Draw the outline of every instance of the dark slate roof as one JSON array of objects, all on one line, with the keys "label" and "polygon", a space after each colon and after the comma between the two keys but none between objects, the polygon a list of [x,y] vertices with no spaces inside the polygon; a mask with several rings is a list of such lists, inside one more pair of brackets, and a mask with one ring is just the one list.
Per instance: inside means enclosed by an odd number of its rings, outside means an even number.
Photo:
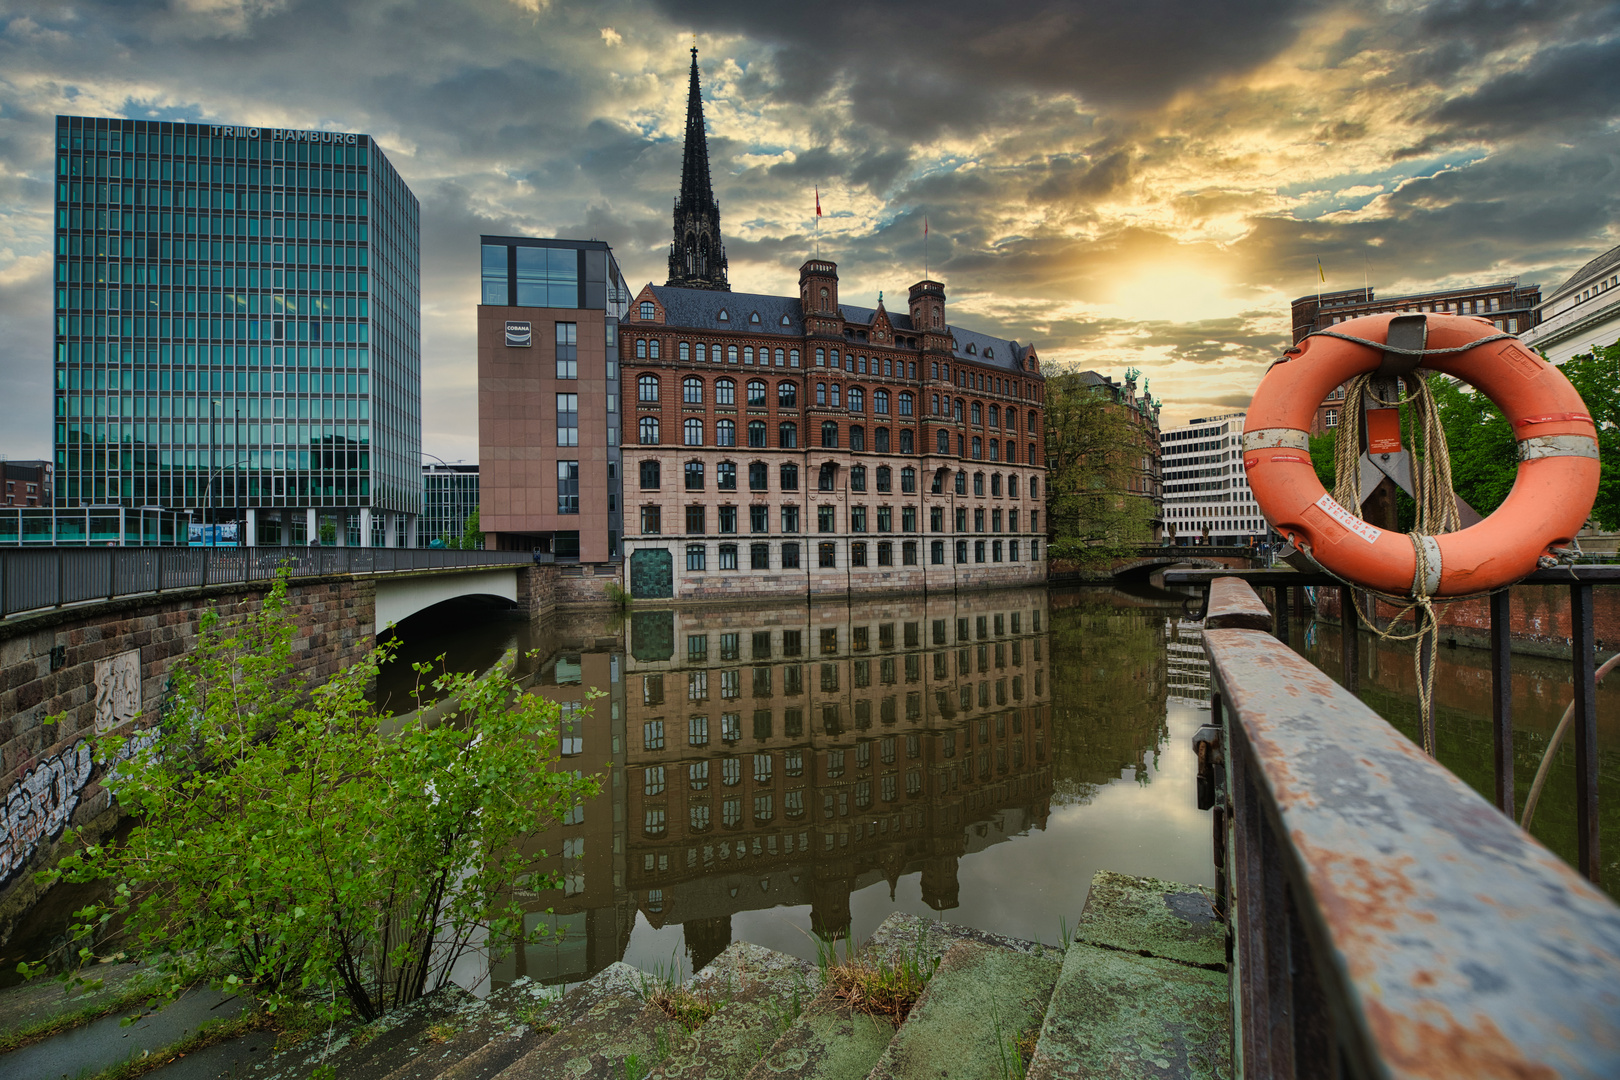
[{"label": "dark slate roof", "polygon": [[[653,285],[649,289],[665,310],[667,326],[695,329],[761,332],[802,337],[806,332],[799,298]],[[1032,347],[952,325],[950,330],[956,342],[956,357],[1015,372]],[[839,308],[848,323],[870,325],[876,316],[876,309],[843,304]],[[886,312],[895,331],[915,334],[908,312]],[[762,318],[757,328],[748,319],[756,311]],[[717,316],[724,309],[730,318],[722,322]],[[972,356],[966,352],[969,343],[976,349]],[[986,357],[985,349],[993,349],[993,355]]]},{"label": "dark slate roof", "polygon": [[[803,337],[805,332],[799,298],[665,286],[651,286],[652,293],[665,310],[667,325],[686,328],[770,333]],[[749,322],[750,315],[757,312],[762,320],[757,327]],[[729,317],[723,322],[717,317],[723,309]],[[782,324],[784,314],[788,320],[787,326]]]},{"label": "dark slate roof", "polygon": [[1604,271],[1620,263],[1620,245],[1617,245],[1585,264],[1553,292],[1549,298],[1558,296],[1590,278],[1596,277]]}]

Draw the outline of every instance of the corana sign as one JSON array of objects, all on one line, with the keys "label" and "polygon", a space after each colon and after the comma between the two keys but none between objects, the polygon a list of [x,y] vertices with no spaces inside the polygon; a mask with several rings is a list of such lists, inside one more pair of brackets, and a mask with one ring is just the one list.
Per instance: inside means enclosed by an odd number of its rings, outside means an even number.
[{"label": "corana sign", "polygon": [[270,139],[274,141],[284,141],[357,145],[358,135],[345,133],[309,130],[231,126],[216,126],[210,128],[212,136],[259,138],[267,131]]}]

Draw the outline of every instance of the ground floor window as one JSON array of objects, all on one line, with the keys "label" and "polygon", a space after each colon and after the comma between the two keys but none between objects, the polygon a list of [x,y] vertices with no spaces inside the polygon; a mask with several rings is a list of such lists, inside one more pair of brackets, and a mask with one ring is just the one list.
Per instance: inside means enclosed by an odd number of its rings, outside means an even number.
[{"label": "ground floor window", "polygon": [[686,546],[686,570],[691,571],[701,571],[706,569],[706,545],[697,544]]},{"label": "ground floor window", "polygon": [[877,544],[877,565],[882,566],[893,566],[893,542],[882,541]]},{"label": "ground floor window", "polygon": [[782,544],[781,550],[782,558],[781,565],[783,569],[795,569],[800,566],[799,555],[799,544],[795,542],[787,542]]},{"label": "ground floor window", "polygon": [[831,542],[823,542],[818,545],[818,563],[821,568],[836,568],[836,544]]},{"label": "ground floor window", "polygon": [[902,546],[902,559],[903,565],[910,566],[918,565],[918,545],[916,541],[905,541]]},{"label": "ground floor window", "polygon": [[974,562],[978,563],[982,563],[986,561],[986,542],[982,540],[978,540],[974,542]]},{"label": "ground floor window", "polygon": [[853,542],[851,549],[851,566],[865,567],[867,564],[867,544],[864,542]]},{"label": "ground floor window", "polygon": [[750,568],[756,570],[770,569],[769,544],[751,544],[750,549]]},{"label": "ground floor window", "polygon": [[997,540],[992,542],[992,561],[999,563],[1003,561],[1002,557],[1003,553],[1003,541]]},{"label": "ground floor window", "polygon": [[936,540],[931,542],[930,555],[930,562],[934,565],[945,565],[945,546],[943,541]]},{"label": "ground floor window", "polygon": [[736,544],[720,544],[719,549],[719,570],[738,570],[738,549]]},{"label": "ground floor window", "polygon": [[1013,562],[1019,561],[1019,541],[1015,540],[1008,541],[1008,561]]},{"label": "ground floor window", "polygon": [[963,540],[956,541],[955,561],[958,563],[966,563],[968,560],[968,550],[967,541]]}]

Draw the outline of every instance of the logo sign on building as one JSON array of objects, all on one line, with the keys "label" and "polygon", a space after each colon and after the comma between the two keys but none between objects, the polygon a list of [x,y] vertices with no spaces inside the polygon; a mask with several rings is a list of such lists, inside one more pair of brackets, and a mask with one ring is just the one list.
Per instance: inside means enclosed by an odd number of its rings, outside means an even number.
[{"label": "logo sign on building", "polygon": [[532,347],[532,324],[527,321],[506,321],[505,326],[505,344],[509,347]]}]

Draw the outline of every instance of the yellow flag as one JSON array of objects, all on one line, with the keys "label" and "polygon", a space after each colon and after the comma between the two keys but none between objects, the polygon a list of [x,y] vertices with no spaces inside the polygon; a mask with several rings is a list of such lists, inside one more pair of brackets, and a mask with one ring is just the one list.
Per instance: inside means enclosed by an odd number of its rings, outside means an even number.
[{"label": "yellow flag", "polygon": [[1319,258],[1318,261],[1317,259],[1320,280],[1325,283],[1325,273]]}]

